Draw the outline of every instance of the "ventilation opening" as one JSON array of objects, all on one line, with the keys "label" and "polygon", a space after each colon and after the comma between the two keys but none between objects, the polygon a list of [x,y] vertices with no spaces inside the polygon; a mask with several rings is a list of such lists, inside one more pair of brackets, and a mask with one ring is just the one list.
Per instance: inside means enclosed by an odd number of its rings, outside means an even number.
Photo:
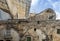
[{"label": "ventilation opening", "polygon": [[34,28],[34,31],[36,31],[36,28]]},{"label": "ventilation opening", "polygon": [[38,24],[41,22],[37,21],[37,25]]}]

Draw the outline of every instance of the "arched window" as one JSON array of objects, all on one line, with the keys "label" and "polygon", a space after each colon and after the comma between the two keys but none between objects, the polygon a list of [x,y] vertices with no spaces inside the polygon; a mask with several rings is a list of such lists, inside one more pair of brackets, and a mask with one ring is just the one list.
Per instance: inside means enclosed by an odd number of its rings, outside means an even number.
[{"label": "arched window", "polygon": [[11,18],[10,14],[7,13],[0,9],[0,20],[6,20],[11,19]]}]

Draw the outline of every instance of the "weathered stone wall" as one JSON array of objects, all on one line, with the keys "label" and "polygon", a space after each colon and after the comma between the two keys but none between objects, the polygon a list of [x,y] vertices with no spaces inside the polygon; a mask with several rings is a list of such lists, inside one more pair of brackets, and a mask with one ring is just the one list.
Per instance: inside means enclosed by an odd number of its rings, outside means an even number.
[{"label": "weathered stone wall", "polygon": [[[29,36],[32,37],[32,39],[33,41],[42,41],[43,39],[46,39],[47,36],[49,37],[47,39],[51,41],[60,41],[59,39],[60,39],[60,35],[59,34],[57,34],[57,29],[60,29],[59,27],[60,27],[60,20],[47,20],[47,21],[39,21],[39,22],[37,21],[20,22],[21,23],[13,24],[14,26],[12,27],[15,31],[11,31],[14,32],[12,35],[16,35],[17,34],[18,35],[19,32],[19,36],[21,38],[22,41],[25,41],[27,36]],[[15,39],[16,36],[13,36],[14,38]],[[2,24],[3,25],[3,29],[4,29],[4,25]],[[52,39],[51,39],[51,35],[52,35]],[[34,30],[35,28],[36,30]],[[16,34],[13,34],[16,33]],[[1,28],[0,29],[1,30]],[[14,22],[13,22],[14,23]],[[5,25],[6,25],[6,24]],[[15,31],[16,31],[16,32]],[[17,36],[18,37],[18,36]],[[47,41],[47,40],[46,40]]]},{"label": "weathered stone wall", "polygon": [[[40,14],[38,14],[33,17],[31,17],[29,19],[27,19],[27,21],[23,21],[19,23],[19,22],[16,22],[16,25],[15,22],[13,21],[11,23],[14,23],[14,24],[8,24],[11,25],[11,28],[13,28],[14,30],[11,30],[11,34],[13,38],[13,41],[19,41],[19,37],[20,37],[20,40],[25,41],[27,36],[29,36],[32,37],[32,41],[42,41],[43,39],[46,39],[46,41],[60,41],[60,35],[59,35],[56,33],[57,32],[57,29],[60,29],[59,27],[60,27],[60,20],[56,20],[56,15],[55,12],[52,9],[47,9],[43,11]],[[13,16],[12,17],[14,17],[14,19],[18,19],[17,17],[19,17],[19,20],[20,18],[24,18],[26,16],[26,14],[28,14],[28,11],[30,11],[28,10],[29,9],[28,6],[25,8],[22,7],[22,3],[19,4],[19,1],[14,1],[14,0],[7,0],[7,2],[9,4],[8,6],[9,6],[9,8],[12,13]],[[3,32],[4,34],[5,30],[2,31],[1,29],[6,29],[7,26],[7,24],[4,24],[4,23],[7,23],[8,21],[7,22],[0,22],[0,24],[2,24],[3,26],[0,25],[0,31]],[[0,8],[7,9],[8,10],[8,8],[7,5],[5,4],[6,3],[1,0],[0,1],[2,1],[2,2],[0,2],[0,4],[1,5]],[[2,37],[3,39],[4,35],[1,33],[2,36],[0,38]],[[30,4],[29,4],[29,7],[30,7]],[[23,2],[25,2],[24,0]],[[9,2],[11,2],[9,3]],[[12,25],[14,25],[12,26]],[[3,3],[2,2],[3,2]],[[4,3],[4,4],[3,4]],[[23,6],[24,6],[24,5]],[[13,7],[13,8],[12,8]],[[13,10],[12,10],[13,9]],[[4,24],[4,25],[3,25]],[[18,34],[19,34],[19,35]],[[51,36],[52,35],[52,36]],[[2,37],[3,36],[3,37]],[[51,38],[52,37],[52,38]],[[18,38],[18,39],[17,39]]]},{"label": "weathered stone wall", "polygon": [[29,13],[31,2],[31,0],[6,0],[9,8],[15,20],[16,19],[27,19],[25,18],[29,17]]},{"label": "weathered stone wall", "polygon": [[36,21],[47,20],[56,20],[56,12],[55,14],[54,10],[53,10],[49,8],[45,10],[44,10],[40,13],[39,13],[34,16],[29,18],[29,20]]},{"label": "weathered stone wall", "polygon": [[[39,21],[39,24],[38,21],[29,21],[27,24],[26,22],[23,22],[19,25],[19,27],[17,28],[18,29],[20,28],[19,32],[21,36],[21,33],[24,35],[24,38],[26,35],[31,35],[31,37],[33,37],[33,41],[36,41],[36,40],[38,41],[41,40],[42,41],[42,39],[45,39],[41,37],[44,36],[48,35],[50,41],[51,40],[51,35],[52,35],[52,41],[58,41],[56,40],[55,35],[57,37],[57,39],[59,39],[59,37],[57,33],[54,33],[54,32],[56,32],[56,31],[58,27],[57,26],[59,26],[60,22],[59,20],[48,20],[48,21]],[[39,31],[41,33],[41,36],[40,37],[38,36],[37,32],[36,32],[37,30],[41,30],[41,32]],[[36,28],[36,31],[34,31],[34,28]],[[23,29],[23,30],[20,30]],[[21,32],[21,31],[23,31]],[[44,33],[42,34],[42,33]],[[36,37],[34,38],[34,37]],[[54,33],[54,34],[53,33]],[[40,35],[40,34],[39,34]],[[38,38],[39,37],[39,38]],[[35,39],[36,38],[36,39]],[[23,39],[22,39],[23,40]],[[59,41],[59,40],[58,40]]]}]

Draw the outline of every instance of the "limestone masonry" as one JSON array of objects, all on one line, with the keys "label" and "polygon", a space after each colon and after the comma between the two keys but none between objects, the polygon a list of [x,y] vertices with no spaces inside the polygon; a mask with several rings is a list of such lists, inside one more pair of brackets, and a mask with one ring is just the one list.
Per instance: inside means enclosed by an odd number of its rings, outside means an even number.
[{"label": "limestone masonry", "polygon": [[37,14],[33,13],[29,14],[30,7],[31,3],[31,0],[0,0],[0,41],[60,41],[60,20],[56,20],[56,14],[54,10],[50,8],[48,8]]}]

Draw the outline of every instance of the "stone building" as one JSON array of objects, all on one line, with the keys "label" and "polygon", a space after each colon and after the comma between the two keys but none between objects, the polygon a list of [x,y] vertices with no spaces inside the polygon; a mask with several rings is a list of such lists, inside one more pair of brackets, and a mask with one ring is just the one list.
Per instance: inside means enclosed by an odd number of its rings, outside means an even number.
[{"label": "stone building", "polygon": [[[25,0],[18,0],[20,1],[14,0],[0,0],[0,41],[60,41],[60,20],[56,20],[56,12],[55,14],[54,10],[50,9],[51,8],[46,9],[40,13],[38,14],[33,15],[32,17],[27,15],[29,14],[29,11],[31,0],[27,0],[29,1]],[[23,6],[28,6],[26,8]],[[26,5],[25,3],[26,2]],[[27,11],[24,11],[25,10]]]},{"label": "stone building", "polygon": [[56,20],[56,13],[54,12],[55,11],[50,8],[48,8],[46,9],[41,12],[37,14],[33,17],[29,18],[29,20],[37,21],[44,20]]},{"label": "stone building", "polygon": [[10,15],[11,13],[11,17],[12,15],[14,19],[25,19],[29,17],[29,12],[30,8],[29,10],[31,4],[31,0],[0,0],[0,8],[5,11],[9,13]]}]

